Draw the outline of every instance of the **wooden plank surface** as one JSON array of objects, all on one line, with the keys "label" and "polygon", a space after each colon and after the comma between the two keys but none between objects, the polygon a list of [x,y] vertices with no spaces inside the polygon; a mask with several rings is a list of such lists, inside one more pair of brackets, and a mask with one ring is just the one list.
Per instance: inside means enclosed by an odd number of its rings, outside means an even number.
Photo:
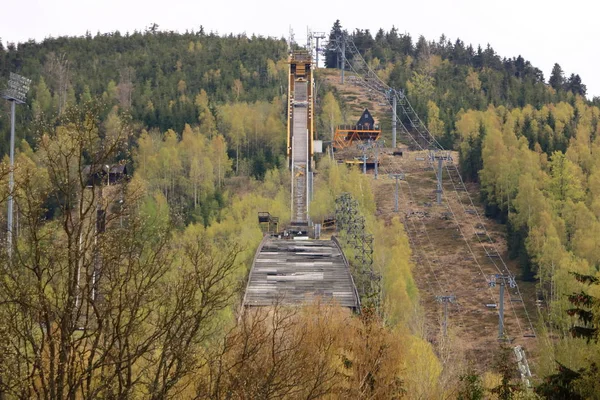
[{"label": "wooden plank surface", "polygon": [[326,299],[334,299],[341,306],[353,308],[358,308],[358,301],[349,269],[345,264],[339,248],[330,240],[297,240],[267,239],[256,258],[251,270],[244,300],[244,306],[268,306],[278,302],[282,304],[301,304],[309,302],[316,297]]}]

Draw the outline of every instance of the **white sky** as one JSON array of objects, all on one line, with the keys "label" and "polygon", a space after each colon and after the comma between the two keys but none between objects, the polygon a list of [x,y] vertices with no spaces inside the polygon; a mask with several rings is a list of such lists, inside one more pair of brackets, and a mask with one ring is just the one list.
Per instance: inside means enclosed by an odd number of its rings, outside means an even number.
[{"label": "white sky", "polygon": [[49,36],[82,35],[88,30],[93,34],[99,32],[143,30],[154,21],[161,30],[174,30],[182,32],[204,26],[206,32],[255,34],[264,36],[287,37],[290,26],[295,30],[297,42],[303,41],[307,26],[316,32],[329,32],[335,20],[339,18],[344,29],[369,28],[374,35],[380,27],[387,31],[394,25],[402,33],[409,32],[415,41],[421,33],[429,40],[438,39],[443,32],[453,41],[458,37],[469,44],[486,46],[489,42],[501,57],[511,57],[521,55],[543,71],[547,81],[554,63],[559,62],[567,77],[572,73],[578,73],[587,87],[589,96],[600,96],[600,3],[593,0],[504,0],[500,1],[480,0],[373,1],[257,0],[203,0],[199,1],[115,0],[0,0],[0,38],[5,42],[22,42],[31,38],[39,41]]}]

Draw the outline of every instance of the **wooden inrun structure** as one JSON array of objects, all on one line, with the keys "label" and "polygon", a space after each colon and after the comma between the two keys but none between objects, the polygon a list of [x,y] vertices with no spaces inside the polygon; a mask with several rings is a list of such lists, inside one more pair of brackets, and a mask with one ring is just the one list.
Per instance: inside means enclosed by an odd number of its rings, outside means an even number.
[{"label": "wooden inrun structure", "polygon": [[[357,311],[360,311],[360,299],[350,271],[349,264],[336,240],[310,240],[308,234],[311,223],[309,219],[309,204],[312,191],[314,120],[313,78],[312,73],[313,65],[310,53],[303,51],[294,51],[290,56],[288,104],[287,149],[288,165],[291,171],[291,221],[289,226],[283,230],[278,225],[275,232],[267,233],[256,252],[250,273],[243,301],[243,308],[254,307],[269,307],[276,304],[289,305],[301,305],[319,299]],[[273,217],[267,212],[260,212],[258,221],[266,230],[271,231],[274,223]]]},{"label": "wooden inrun structure", "polygon": [[312,60],[311,54],[305,51],[293,51],[289,59],[288,119],[287,130],[287,155],[289,166],[291,170],[291,220],[293,226],[308,227],[309,200],[312,189],[312,170],[314,131],[314,112]]},{"label": "wooden inrun structure", "polygon": [[351,146],[358,141],[378,140],[381,134],[381,130],[375,122],[368,109],[365,109],[356,125],[341,125],[337,127],[334,134],[333,147],[337,150],[346,148]]}]

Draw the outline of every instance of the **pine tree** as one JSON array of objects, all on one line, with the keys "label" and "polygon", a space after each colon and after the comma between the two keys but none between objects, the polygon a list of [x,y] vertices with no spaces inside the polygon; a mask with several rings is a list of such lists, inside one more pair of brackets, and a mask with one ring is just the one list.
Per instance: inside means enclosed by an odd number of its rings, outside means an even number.
[{"label": "pine tree", "polygon": [[575,371],[558,362],[558,372],[552,375],[547,376],[542,384],[535,388],[536,393],[546,399],[559,400],[567,399],[572,400],[581,400],[584,398],[578,393],[574,391],[573,384],[575,381],[581,378],[581,374],[584,370]]},{"label": "pine tree", "polygon": [[574,94],[585,96],[587,91],[586,85],[583,84],[581,79],[579,75],[577,74],[571,74],[566,84],[566,89]]},{"label": "pine tree", "polygon": [[481,376],[477,372],[470,368],[467,372],[459,377],[460,384],[456,398],[458,400],[480,400],[484,398],[485,392],[482,381]]},{"label": "pine tree", "polygon": [[329,42],[326,49],[325,56],[325,64],[326,68],[337,68],[338,58],[337,42],[341,37],[343,33],[341,24],[339,20],[336,20],[331,30],[329,37]]},{"label": "pine tree", "polygon": [[520,387],[512,382],[515,377],[516,368],[514,367],[514,363],[511,359],[511,349],[505,345],[501,345],[494,358],[494,369],[500,376],[500,383],[495,387],[490,390],[491,393],[497,395],[498,400],[509,400],[514,398],[516,393],[520,391]]},{"label": "pine tree", "polygon": [[[554,374],[547,376],[544,382],[535,389],[536,393],[546,398],[559,400],[568,399],[576,400],[589,398],[589,391],[594,392],[594,382],[598,383],[598,366],[593,362],[587,367],[575,369],[568,367],[557,361],[558,371]],[[573,337],[584,339],[588,342],[598,343],[600,336],[600,298],[591,295],[582,290],[578,293],[574,293],[568,296],[568,301],[575,307],[567,310],[568,314],[577,318],[578,322],[569,329]],[[578,282],[588,285],[600,285],[600,279],[594,276],[570,272]]]},{"label": "pine tree", "polygon": [[[578,324],[571,327],[570,330],[572,336],[585,339],[589,342],[592,341],[597,342],[600,338],[600,298],[591,295],[583,291],[579,293],[574,293],[568,296],[569,302],[575,306],[566,312],[571,316],[576,316],[579,322]],[[592,285],[600,285],[600,279],[594,276],[581,274],[572,272],[576,280],[583,284]]]},{"label": "pine tree", "polygon": [[562,69],[558,63],[555,63],[553,68],[551,74],[549,81],[550,86],[556,90],[560,90],[564,88],[565,79],[564,78],[564,73]]}]

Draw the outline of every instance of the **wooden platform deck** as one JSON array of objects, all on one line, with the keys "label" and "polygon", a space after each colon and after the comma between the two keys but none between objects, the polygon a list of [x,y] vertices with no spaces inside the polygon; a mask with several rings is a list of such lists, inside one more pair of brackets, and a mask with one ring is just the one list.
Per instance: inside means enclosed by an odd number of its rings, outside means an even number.
[{"label": "wooden platform deck", "polygon": [[351,276],[349,267],[338,245],[332,240],[287,240],[270,238],[266,237],[257,251],[251,271],[243,303],[244,307],[261,306],[270,306],[276,303],[294,305],[308,303],[316,298],[321,298],[325,300],[333,300],[341,306],[359,310],[360,302]]}]

